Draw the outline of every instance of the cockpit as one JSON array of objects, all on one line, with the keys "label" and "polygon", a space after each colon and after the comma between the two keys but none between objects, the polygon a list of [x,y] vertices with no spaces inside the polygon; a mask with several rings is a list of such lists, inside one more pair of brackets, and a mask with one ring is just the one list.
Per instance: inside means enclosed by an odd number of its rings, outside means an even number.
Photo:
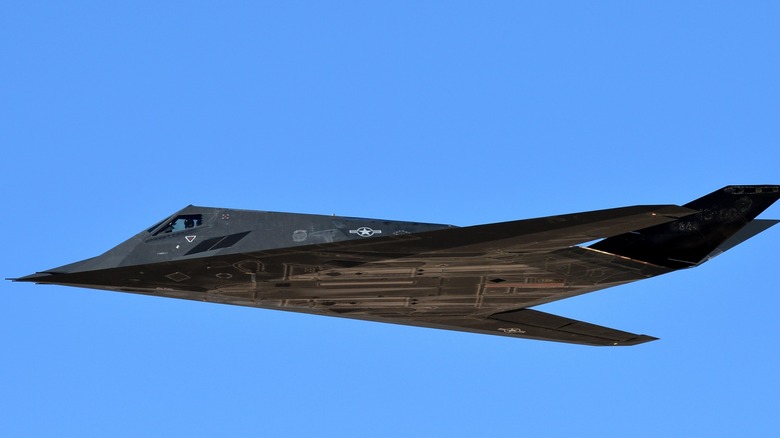
[{"label": "cockpit", "polygon": [[185,215],[179,215],[165,220],[146,230],[154,236],[181,231],[198,227],[203,225],[203,214],[187,214]]}]

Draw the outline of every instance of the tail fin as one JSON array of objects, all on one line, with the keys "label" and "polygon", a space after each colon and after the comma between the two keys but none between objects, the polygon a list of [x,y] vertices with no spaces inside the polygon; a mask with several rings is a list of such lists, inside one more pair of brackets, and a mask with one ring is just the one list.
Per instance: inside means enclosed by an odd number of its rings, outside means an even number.
[{"label": "tail fin", "polygon": [[689,203],[684,206],[700,212],[671,222],[607,238],[590,246],[594,249],[635,259],[674,269],[679,269],[698,265],[743,241],[761,232],[778,222],[767,220],[753,220],[763,211],[780,198],[780,186],[728,186]]}]

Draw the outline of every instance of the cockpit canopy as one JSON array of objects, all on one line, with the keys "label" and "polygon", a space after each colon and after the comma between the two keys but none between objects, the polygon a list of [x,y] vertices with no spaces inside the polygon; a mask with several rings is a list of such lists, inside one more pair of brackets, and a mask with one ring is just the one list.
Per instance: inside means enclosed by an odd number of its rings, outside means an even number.
[{"label": "cockpit canopy", "polygon": [[165,220],[146,230],[154,236],[181,231],[197,227],[203,225],[203,214],[183,214]]}]

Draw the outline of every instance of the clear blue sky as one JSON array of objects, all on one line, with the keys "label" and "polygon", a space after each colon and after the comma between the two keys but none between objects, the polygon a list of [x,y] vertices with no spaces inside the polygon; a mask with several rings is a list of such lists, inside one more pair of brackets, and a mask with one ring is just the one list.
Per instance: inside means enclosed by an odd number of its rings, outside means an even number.
[{"label": "clear blue sky", "polygon": [[[780,4],[776,2],[454,2],[88,2],[6,2],[0,14],[0,122],[3,252],[2,277],[16,277],[97,255],[191,202],[198,205],[386,218],[467,225],[638,204],[684,203],[727,184],[780,184]],[[544,306],[545,311],[662,339],[631,348],[594,348],[398,326],[81,289],[2,282],[0,293],[0,436],[10,436],[778,436],[780,289],[777,263],[780,229],[775,228],[701,267]],[[780,218],[780,206],[774,206],[761,217]]]}]

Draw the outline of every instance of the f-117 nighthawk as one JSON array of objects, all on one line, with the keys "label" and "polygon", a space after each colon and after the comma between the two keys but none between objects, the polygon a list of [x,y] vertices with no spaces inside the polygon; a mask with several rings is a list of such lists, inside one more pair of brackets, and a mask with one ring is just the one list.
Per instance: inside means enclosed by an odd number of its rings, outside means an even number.
[{"label": "f-117 nighthawk", "polygon": [[780,185],[749,186],[728,186],[682,206],[670,205],[644,205],[466,227],[413,222],[188,206],[102,255],[14,280],[127,292],[487,334],[592,345],[635,345],[656,339],[540,312],[534,306],[695,266],[780,222],[754,218],[780,197]]}]

